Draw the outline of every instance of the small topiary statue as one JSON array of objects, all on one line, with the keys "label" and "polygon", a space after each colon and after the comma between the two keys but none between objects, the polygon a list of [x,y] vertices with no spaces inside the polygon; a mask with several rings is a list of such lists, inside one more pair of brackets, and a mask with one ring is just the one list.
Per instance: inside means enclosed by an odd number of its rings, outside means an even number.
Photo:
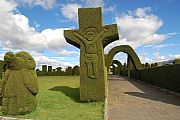
[{"label": "small topiary statue", "polygon": [[36,72],[35,70],[36,64],[33,58],[29,53],[25,52],[19,52],[15,54],[14,54],[11,52],[7,52],[4,57],[4,59],[8,66],[8,68],[5,73],[2,80],[2,88],[1,90],[3,98],[2,103],[2,113],[6,115],[12,115],[25,114],[31,112],[36,109],[37,104],[36,95],[38,92],[38,84]]},{"label": "small topiary statue", "polygon": [[77,65],[73,67],[72,71],[72,75],[78,76],[79,74],[80,76],[80,72],[79,68],[80,70],[79,65],[78,67]]},{"label": "small topiary statue", "polygon": [[174,64],[180,64],[180,58],[178,58],[174,60],[173,63]]}]

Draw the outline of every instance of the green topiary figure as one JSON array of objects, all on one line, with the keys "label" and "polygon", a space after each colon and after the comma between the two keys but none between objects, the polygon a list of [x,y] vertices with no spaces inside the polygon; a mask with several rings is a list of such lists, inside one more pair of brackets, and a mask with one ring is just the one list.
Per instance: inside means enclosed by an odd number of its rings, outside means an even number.
[{"label": "green topiary figure", "polygon": [[48,66],[48,72],[52,72],[52,66]]},{"label": "green topiary figure", "polygon": [[[5,71],[6,63],[5,61],[0,60],[0,90],[1,92],[1,87],[2,85],[1,86],[2,82],[2,77]],[[2,95],[0,91],[0,105],[2,105]]]},{"label": "green topiary figure", "polygon": [[47,65],[42,65],[42,72],[45,72],[46,74],[47,70]]},{"label": "green topiary figure", "polygon": [[72,67],[68,66],[70,67],[66,68],[65,72],[67,76],[68,75],[72,75]]},{"label": "green topiary figure", "polygon": [[0,77],[2,80],[3,72],[5,72],[5,70],[6,62],[1,60],[0,61]]},{"label": "green topiary figure", "polygon": [[147,63],[145,63],[145,68],[150,68],[150,65]]},{"label": "green topiary figure", "polygon": [[155,62],[154,67],[158,67],[158,63],[156,63]]},{"label": "green topiary figure", "polygon": [[72,75],[79,76],[77,75],[81,75],[80,74],[79,66],[74,66],[72,70]]},{"label": "green topiary figure", "polygon": [[60,67],[55,68],[57,69],[57,72],[62,72],[61,69],[63,68]]},{"label": "green topiary figure", "polygon": [[77,30],[65,30],[64,32],[64,36],[67,42],[79,48],[80,48],[80,98],[82,101],[103,100],[104,100],[106,96],[107,74],[107,69],[105,65],[104,54],[104,48],[110,43],[114,41],[119,39],[117,26],[116,24],[103,26],[101,8],[80,8],[79,10],[78,8],[79,24],[79,29]]},{"label": "green topiary figure", "polygon": [[180,64],[180,58],[178,58],[174,60],[173,63],[174,64]]},{"label": "green topiary figure", "polygon": [[115,73],[115,68],[116,68],[114,64],[112,64],[110,68],[110,72],[112,73],[113,76]]},{"label": "green topiary figure", "polygon": [[122,70],[122,66],[121,62],[117,60],[113,60],[113,64],[116,64],[117,66],[115,69],[115,74],[118,75],[119,75],[121,70]]},{"label": "green topiary figure", "polygon": [[37,77],[35,69],[36,65],[34,60],[32,56],[29,53],[25,52],[19,52],[15,54],[14,54],[11,52],[7,52],[4,57],[4,59],[8,65],[8,69],[6,71],[2,81],[2,94],[3,98],[2,103],[2,113],[6,115],[6,114],[11,115],[25,114],[31,112],[36,109],[37,104],[36,95],[38,92],[38,84]]}]

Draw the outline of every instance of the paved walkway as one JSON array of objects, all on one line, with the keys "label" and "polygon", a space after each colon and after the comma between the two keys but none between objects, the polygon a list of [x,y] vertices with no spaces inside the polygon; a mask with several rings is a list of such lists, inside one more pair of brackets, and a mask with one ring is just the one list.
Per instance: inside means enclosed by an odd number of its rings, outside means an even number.
[{"label": "paved walkway", "polygon": [[132,80],[128,80],[127,78],[119,76],[110,76],[109,85],[108,106],[108,120],[180,120],[180,97],[174,96],[165,92],[163,92],[149,85],[139,82]]}]

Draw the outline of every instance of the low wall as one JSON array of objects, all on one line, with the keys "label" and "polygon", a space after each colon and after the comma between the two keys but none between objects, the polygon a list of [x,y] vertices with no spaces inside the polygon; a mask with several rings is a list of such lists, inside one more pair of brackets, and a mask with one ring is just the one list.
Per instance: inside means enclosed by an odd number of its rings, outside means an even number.
[{"label": "low wall", "polygon": [[130,74],[131,78],[134,78],[151,84],[156,86],[168,89],[172,91],[180,93],[180,64],[176,64],[172,65],[164,66],[149,68],[143,69],[139,71],[137,70],[131,70]]}]

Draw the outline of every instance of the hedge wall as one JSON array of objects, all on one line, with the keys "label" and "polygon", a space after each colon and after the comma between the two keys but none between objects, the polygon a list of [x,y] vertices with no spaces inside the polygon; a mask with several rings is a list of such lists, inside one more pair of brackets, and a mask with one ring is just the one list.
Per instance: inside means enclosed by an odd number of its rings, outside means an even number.
[{"label": "hedge wall", "polygon": [[180,64],[176,64],[172,65],[164,66],[149,68],[143,69],[139,71],[135,70],[131,70],[131,78],[139,79],[140,80],[151,84],[157,86],[168,89],[172,91],[180,93]]},{"label": "hedge wall", "polygon": [[66,75],[65,72],[44,72],[40,71],[35,73],[37,73],[37,76],[62,76]]}]

